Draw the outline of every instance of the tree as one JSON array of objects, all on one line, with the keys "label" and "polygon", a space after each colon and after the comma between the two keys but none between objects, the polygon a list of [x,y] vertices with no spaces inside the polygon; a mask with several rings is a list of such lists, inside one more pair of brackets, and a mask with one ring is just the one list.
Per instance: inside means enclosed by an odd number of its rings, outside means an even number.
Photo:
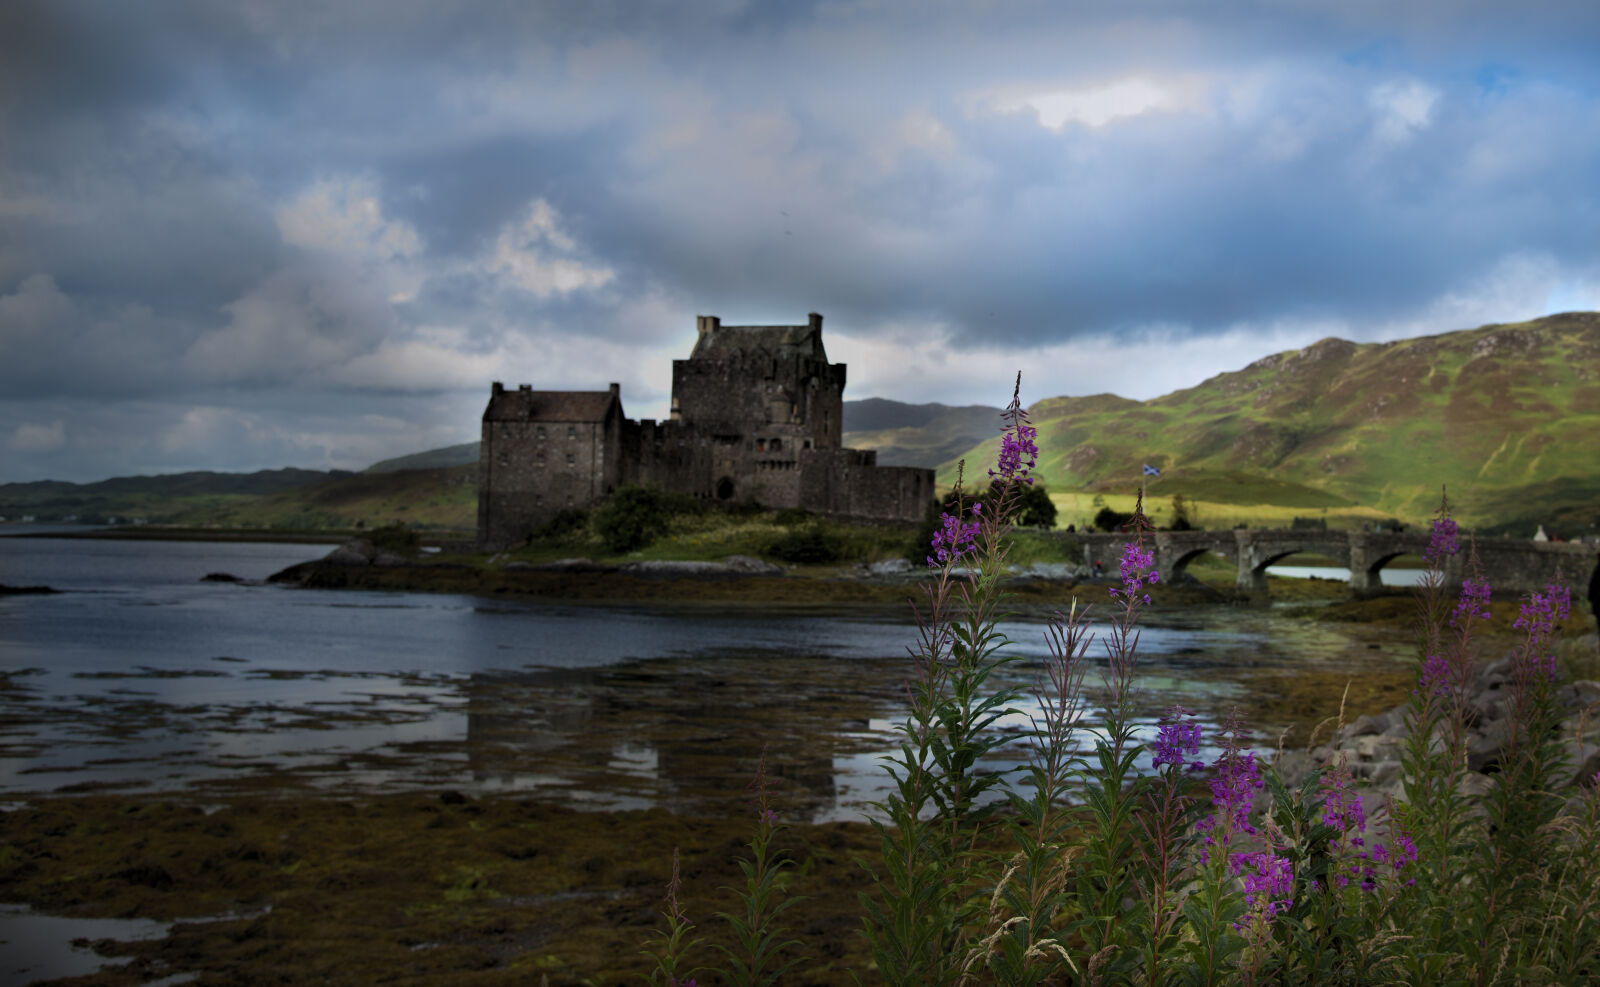
[{"label": "tree", "polygon": [[[1011,521],[1017,526],[1051,528],[1056,524],[1057,508],[1042,483],[1027,484],[1013,481],[1018,489],[1010,494]],[[990,482],[988,502],[998,504],[1004,492],[1002,482],[998,479]]]},{"label": "tree", "polygon": [[1109,507],[1104,507],[1096,514],[1093,522],[1095,527],[1104,532],[1115,532],[1130,521],[1134,515],[1119,512]]},{"label": "tree", "polygon": [[1175,493],[1170,500],[1173,513],[1170,530],[1175,531],[1182,531],[1193,530],[1194,526],[1189,515],[1189,507],[1182,494]]},{"label": "tree", "polygon": [[622,486],[607,501],[593,512],[592,521],[607,550],[616,554],[633,551],[649,544],[668,530],[679,499],[658,489],[635,486]]}]

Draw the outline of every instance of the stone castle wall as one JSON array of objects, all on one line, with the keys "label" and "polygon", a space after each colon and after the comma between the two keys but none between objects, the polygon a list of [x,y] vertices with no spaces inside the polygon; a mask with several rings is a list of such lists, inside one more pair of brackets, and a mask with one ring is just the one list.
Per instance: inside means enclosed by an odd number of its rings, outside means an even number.
[{"label": "stone castle wall", "polygon": [[672,420],[626,420],[616,383],[608,392],[541,392],[524,385],[512,392],[495,383],[484,415],[480,459],[479,542],[495,548],[515,544],[564,507],[590,507],[624,484],[653,486],[708,501],[752,501],[768,508],[798,507],[822,513],[871,519],[916,521],[934,495],[934,471],[912,467],[877,468],[875,452],[841,448],[845,364],[829,364],[821,340],[821,316],[813,314],[803,326],[722,326],[716,317],[700,316],[696,346],[689,359],[673,361]]}]

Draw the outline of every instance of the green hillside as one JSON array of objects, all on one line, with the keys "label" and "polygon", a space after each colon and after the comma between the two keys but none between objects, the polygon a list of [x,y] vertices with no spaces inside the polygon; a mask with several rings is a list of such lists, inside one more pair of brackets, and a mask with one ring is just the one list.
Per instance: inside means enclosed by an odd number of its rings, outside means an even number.
[{"label": "green hillside", "polygon": [[[1319,509],[1356,505],[1418,523],[1436,508],[1442,483],[1463,522],[1486,527],[1561,522],[1583,530],[1600,518],[1600,313],[1567,313],[1520,324],[1498,325],[1388,343],[1358,344],[1330,338],[1298,351],[1278,353],[1185,390],[1142,402],[1109,396],[1047,398],[1029,409],[1039,432],[1039,474],[1052,489],[1127,494],[1138,488],[1146,462],[1162,471],[1146,485],[1153,499],[1180,493],[1197,500]],[[970,462],[992,462],[999,447],[993,436],[963,453]],[[940,482],[953,482],[956,455],[939,466]]]},{"label": "green hillside", "polygon": [[373,527],[397,523],[419,528],[471,531],[476,525],[478,471],[475,464],[442,469],[426,469],[346,475],[319,483],[286,490],[261,497],[190,502],[172,516],[169,523],[234,528],[282,528],[300,530],[331,528]]},{"label": "green hillside", "polygon": [[366,468],[363,472],[369,474],[398,472],[403,470],[442,469],[478,463],[479,457],[479,442],[470,442],[381,461]]},{"label": "green hillside", "polygon": [[154,476],[117,477],[89,484],[43,481],[0,485],[0,516],[15,518],[25,515],[51,520],[73,517],[83,521],[96,523],[114,517],[126,520],[137,517],[161,523],[196,502],[249,501],[255,498],[351,476],[347,471],[318,471],[288,468],[243,474],[202,471]]},{"label": "green hillside", "polygon": [[1001,408],[978,405],[958,407],[935,403],[915,405],[880,399],[844,402],[842,442],[846,447],[877,450],[877,464],[884,466],[916,466],[931,467],[960,454],[995,433],[1001,422]]}]

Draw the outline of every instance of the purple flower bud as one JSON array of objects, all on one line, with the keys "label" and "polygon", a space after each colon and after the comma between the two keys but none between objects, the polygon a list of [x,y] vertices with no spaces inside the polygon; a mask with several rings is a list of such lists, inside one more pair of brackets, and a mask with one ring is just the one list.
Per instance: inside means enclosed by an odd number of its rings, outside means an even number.
[{"label": "purple flower bud", "polygon": [[1429,545],[1425,551],[1424,558],[1429,561],[1455,555],[1459,549],[1457,541],[1457,523],[1449,517],[1440,517],[1433,522]]},{"label": "purple flower bud", "polygon": [[1463,581],[1460,596],[1450,618],[1450,626],[1459,626],[1458,621],[1464,619],[1488,619],[1490,615],[1489,606],[1491,594],[1491,589],[1487,580],[1474,580],[1469,578]]},{"label": "purple flower bud", "polygon": [[[1182,707],[1175,706],[1168,709],[1168,719],[1160,724],[1154,747],[1155,754],[1152,764],[1153,769],[1168,764],[1178,767],[1184,766],[1188,757],[1198,754],[1202,735],[1202,727],[1198,722],[1182,720],[1190,712]],[[1192,771],[1203,766],[1203,762],[1195,761],[1189,765]]]}]

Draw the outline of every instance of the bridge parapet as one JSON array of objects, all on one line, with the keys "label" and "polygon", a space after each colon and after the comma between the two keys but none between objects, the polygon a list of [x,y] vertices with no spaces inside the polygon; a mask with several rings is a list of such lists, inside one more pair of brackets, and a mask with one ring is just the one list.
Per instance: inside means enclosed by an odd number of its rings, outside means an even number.
[{"label": "bridge parapet", "polygon": [[[1268,595],[1266,568],[1297,553],[1313,553],[1334,559],[1350,570],[1349,587],[1353,595],[1362,596],[1382,590],[1381,570],[1396,558],[1408,554],[1422,556],[1429,542],[1430,534],[1306,529],[1228,529],[1217,531],[1151,532],[1145,542],[1153,547],[1156,567],[1163,580],[1176,580],[1192,560],[1210,551],[1235,562],[1237,591],[1263,601]],[[1497,594],[1518,595],[1542,589],[1560,575],[1581,594],[1600,562],[1593,546],[1577,543],[1536,542],[1524,539],[1480,538],[1475,543],[1483,573]],[[1124,544],[1134,540],[1126,533],[1084,533],[1062,537],[1077,540],[1085,567],[1092,571],[1095,560],[1102,561],[1104,575],[1115,579]],[[1456,588],[1464,577],[1468,535],[1460,535],[1461,551],[1447,562],[1444,573],[1446,587]]]}]

